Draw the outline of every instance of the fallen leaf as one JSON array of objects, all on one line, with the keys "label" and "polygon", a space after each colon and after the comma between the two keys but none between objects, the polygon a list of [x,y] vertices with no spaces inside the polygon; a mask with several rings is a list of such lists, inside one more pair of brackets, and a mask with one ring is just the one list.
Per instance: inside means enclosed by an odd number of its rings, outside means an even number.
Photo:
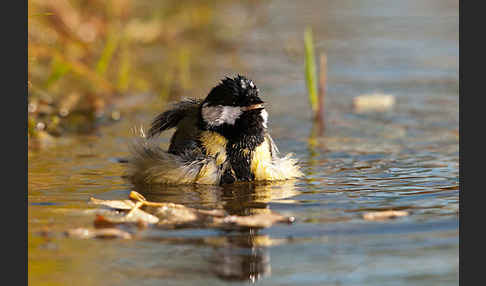
[{"label": "fallen leaf", "polygon": [[131,210],[135,205],[134,201],[128,200],[105,200],[93,198],[90,198],[90,202],[99,205],[103,205],[114,209],[121,210]]},{"label": "fallen leaf", "polygon": [[83,228],[75,228],[77,229],[72,229],[65,232],[67,236],[81,239],[102,238],[107,238],[111,239],[114,238],[131,239],[132,235],[125,231],[120,230],[116,228],[91,229]]},{"label": "fallen leaf", "polygon": [[288,217],[272,212],[268,213],[246,216],[227,216],[223,218],[215,219],[214,223],[218,226],[222,226],[235,225],[243,227],[257,227],[264,228],[269,227],[275,223],[281,222],[288,223],[293,223],[295,219],[294,217]]},{"label": "fallen leaf", "polygon": [[159,218],[158,226],[169,225],[175,225],[192,223],[201,219],[201,218],[194,209],[177,207],[173,206],[162,206],[164,207],[150,208],[153,214]]},{"label": "fallen leaf", "polygon": [[116,226],[118,224],[105,218],[104,216],[100,215],[96,215],[96,217],[94,223],[94,227],[97,228],[112,228]]},{"label": "fallen leaf", "polygon": [[295,218],[281,215],[270,210],[266,210],[265,212],[246,216],[228,215],[224,210],[216,209],[211,210],[191,208],[180,204],[152,202],[148,201],[139,193],[133,191],[129,193],[129,200],[104,200],[91,198],[92,203],[105,206],[117,210],[122,210],[122,213],[113,213],[113,215],[98,215],[94,221],[94,226],[100,231],[105,229],[107,233],[95,232],[84,229],[72,230],[71,236],[86,238],[122,235],[114,231],[115,227],[133,224],[140,228],[150,225],[154,225],[164,228],[206,227],[211,228],[220,228],[224,229],[245,227],[266,228],[271,226],[276,223],[290,223],[294,222]]},{"label": "fallen leaf", "polygon": [[395,218],[400,217],[407,216],[410,214],[406,211],[400,211],[388,210],[386,211],[369,212],[364,214],[363,213],[363,218],[370,221],[383,220]]},{"label": "fallen leaf", "polygon": [[353,104],[356,112],[375,111],[384,111],[391,108],[395,103],[395,99],[393,95],[381,94],[364,94],[353,98]]}]

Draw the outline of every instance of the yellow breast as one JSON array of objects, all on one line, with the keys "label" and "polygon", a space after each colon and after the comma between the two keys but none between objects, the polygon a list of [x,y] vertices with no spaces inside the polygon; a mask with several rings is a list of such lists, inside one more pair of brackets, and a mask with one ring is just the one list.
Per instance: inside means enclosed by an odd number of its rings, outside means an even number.
[{"label": "yellow breast", "polygon": [[272,155],[270,151],[270,143],[268,138],[265,138],[264,142],[254,150],[251,163],[251,172],[255,175],[255,180],[272,181],[285,180],[304,176],[296,164],[296,160],[292,159],[289,154],[283,158],[277,158],[279,157],[272,158]]},{"label": "yellow breast", "polygon": [[272,158],[271,159],[270,147],[267,138],[265,138],[264,142],[255,149],[252,156],[251,163],[251,171],[254,175],[256,180],[274,180],[272,175],[267,169],[267,165],[271,164]]}]

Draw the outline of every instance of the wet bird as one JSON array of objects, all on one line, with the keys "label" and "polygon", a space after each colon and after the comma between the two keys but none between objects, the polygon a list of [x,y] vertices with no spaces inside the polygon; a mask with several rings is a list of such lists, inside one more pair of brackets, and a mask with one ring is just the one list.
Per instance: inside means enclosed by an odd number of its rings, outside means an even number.
[{"label": "wet bird", "polygon": [[[153,121],[147,133],[141,130],[139,138],[131,146],[132,155],[129,159],[128,177],[135,183],[164,184],[227,184],[244,181],[275,181],[296,178],[303,175],[292,154],[280,158],[278,149],[267,130],[268,115],[258,89],[252,81],[243,76],[239,75],[233,78],[227,77],[211,90],[205,99],[185,99],[172,105],[171,108],[157,116]],[[176,128],[167,151],[161,149],[154,139],[161,133],[172,128]]]}]

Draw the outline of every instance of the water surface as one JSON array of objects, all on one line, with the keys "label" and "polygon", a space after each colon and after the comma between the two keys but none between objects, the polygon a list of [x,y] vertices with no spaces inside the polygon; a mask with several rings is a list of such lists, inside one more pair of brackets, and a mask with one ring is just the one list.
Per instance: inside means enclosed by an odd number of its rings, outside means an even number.
[{"label": "water surface", "polygon": [[[294,152],[300,161],[306,176],[300,180],[267,186],[205,187],[155,187],[149,190],[139,190],[122,178],[124,167],[116,160],[127,156],[127,145],[131,137],[129,130],[135,125],[148,123],[162,106],[157,100],[123,111],[121,121],[100,128],[93,134],[66,138],[47,152],[30,155],[28,174],[29,278],[31,285],[222,285],[255,281],[267,285],[458,285],[459,166],[458,124],[458,3],[454,1],[432,1],[270,1],[255,12],[260,24],[240,39],[236,57],[220,56],[220,61],[210,63],[213,79],[201,87],[201,98],[224,75],[244,73],[253,79],[269,104],[269,128],[282,153]],[[200,229],[170,230],[146,229],[137,240],[81,240],[55,236],[43,236],[42,231],[47,229],[54,233],[77,227],[92,227],[96,207],[87,203],[90,197],[124,199],[132,188],[144,192],[150,200],[175,202],[202,208],[221,208],[233,214],[243,215],[271,210],[297,218],[296,223],[257,230],[227,231]],[[303,30],[308,25],[312,26],[317,51],[326,53],[328,60],[328,85],[325,110],[326,129],[323,135],[310,144],[311,124],[303,70]],[[394,108],[385,112],[355,113],[352,104],[353,97],[372,92],[391,94],[397,99]],[[366,221],[361,217],[366,212],[389,209],[409,211],[409,216],[386,221]],[[161,137],[161,144],[167,145],[170,134]]]}]

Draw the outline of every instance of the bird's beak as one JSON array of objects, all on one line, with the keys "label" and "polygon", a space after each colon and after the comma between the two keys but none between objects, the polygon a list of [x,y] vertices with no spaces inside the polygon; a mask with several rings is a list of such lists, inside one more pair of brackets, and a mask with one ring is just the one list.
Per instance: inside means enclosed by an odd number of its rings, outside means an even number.
[{"label": "bird's beak", "polygon": [[254,104],[249,106],[245,106],[240,108],[243,112],[256,109],[264,109],[264,104],[262,103],[257,103],[259,104]]}]

